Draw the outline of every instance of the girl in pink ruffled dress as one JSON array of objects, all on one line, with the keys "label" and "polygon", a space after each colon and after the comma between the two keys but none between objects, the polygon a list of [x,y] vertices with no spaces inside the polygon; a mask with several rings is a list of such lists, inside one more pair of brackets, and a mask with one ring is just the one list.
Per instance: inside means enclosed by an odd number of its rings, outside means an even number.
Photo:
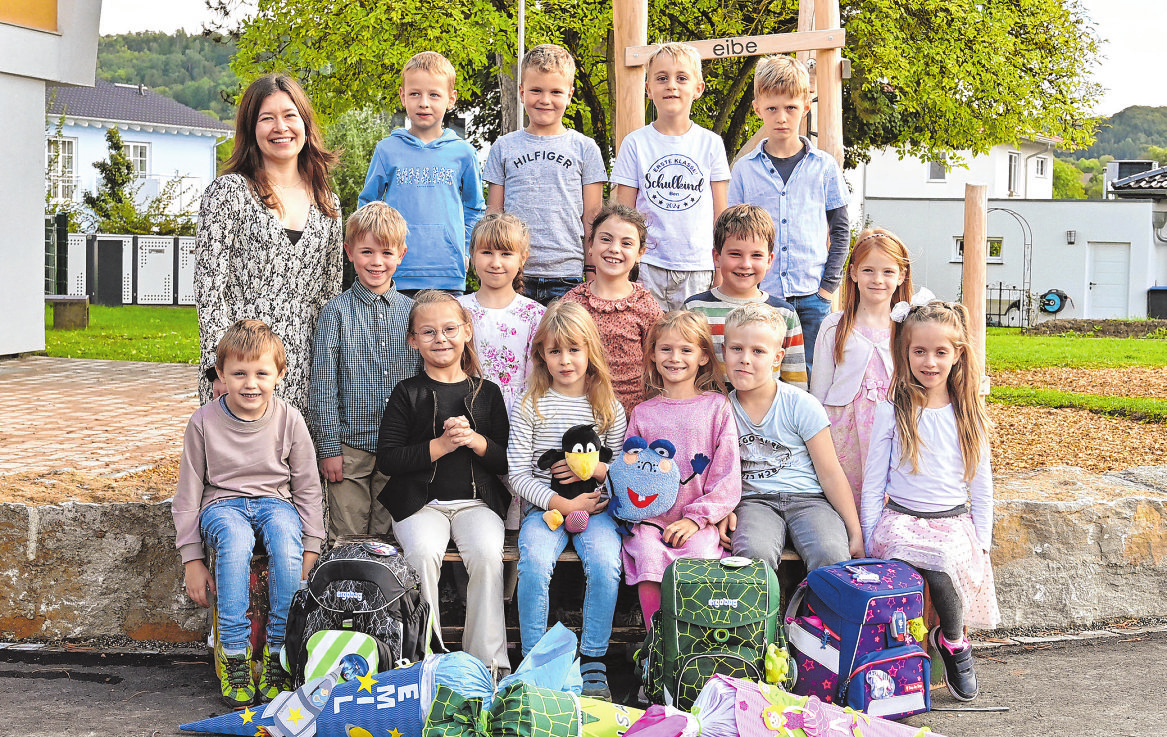
[{"label": "girl in pink ruffled dress", "polygon": [[903,243],[892,233],[877,228],[863,231],[853,247],[843,285],[841,312],[833,313],[824,319],[816,343],[809,391],[824,405],[831,424],[831,435],[842,467],[855,497],[856,508],[860,505],[864,468],[876,406],[887,398],[892,372],[890,345],[894,323],[891,318],[892,306],[901,302],[905,310],[912,291],[909,254]]}]

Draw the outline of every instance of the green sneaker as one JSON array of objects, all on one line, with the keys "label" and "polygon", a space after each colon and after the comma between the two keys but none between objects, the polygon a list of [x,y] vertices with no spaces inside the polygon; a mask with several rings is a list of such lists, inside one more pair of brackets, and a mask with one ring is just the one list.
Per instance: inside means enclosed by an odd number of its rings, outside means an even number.
[{"label": "green sneaker", "polygon": [[280,653],[272,654],[266,644],[263,653],[262,668],[257,691],[258,698],[261,703],[269,702],[273,699],[282,691],[292,690],[291,676],[284,668],[280,659]]},{"label": "green sneaker", "polygon": [[251,648],[247,648],[244,654],[238,655],[226,655],[221,646],[216,652],[220,675],[221,697],[226,704],[234,708],[250,705],[254,700],[256,692],[251,667]]}]

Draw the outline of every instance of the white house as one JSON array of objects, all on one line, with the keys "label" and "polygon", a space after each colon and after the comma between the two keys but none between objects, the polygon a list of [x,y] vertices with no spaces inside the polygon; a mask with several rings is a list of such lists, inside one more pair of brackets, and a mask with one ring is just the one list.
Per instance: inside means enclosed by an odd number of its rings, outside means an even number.
[{"label": "white house", "polygon": [[95,73],[101,0],[24,0],[14,3],[0,1],[0,97],[5,109],[0,121],[0,235],[0,316],[0,356],[44,349],[44,276],[45,84],[93,85]]},{"label": "white house", "polygon": [[[1026,254],[1029,250],[1030,291],[1038,296],[1054,288],[1066,293],[1070,301],[1057,318],[1122,318],[1147,316],[1147,296],[1154,287],[1167,285],[1167,245],[1155,239],[1152,230],[1152,200],[989,200],[987,221],[988,257],[986,280],[989,286],[988,313],[1005,312],[1016,297],[1006,290],[999,299],[993,291],[999,286],[1020,288],[1025,284]],[[918,286],[926,286],[943,299],[955,300],[960,294],[964,221],[964,199],[868,198],[864,209],[872,224],[891,230],[901,238],[912,253],[913,282]],[[999,322],[1015,326],[1019,315],[1012,313]],[[1040,313],[1038,319],[1051,319]]]},{"label": "white house", "polygon": [[82,190],[96,191],[98,174],[92,164],[109,158],[105,136],[108,129],[115,126],[120,130],[125,151],[142,181],[139,198],[155,197],[170,180],[177,180],[181,197],[174,205],[183,210],[190,210],[216,173],[216,145],[233,135],[231,126],[140,85],[116,84],[97,79],[92,88],[49,86],[45,93],[48,136],[45,161],[51,169],[49,183],[51,197],[80,201]]},{"label": "white house", "polygon": [[[852,189],[852,223],[887,228],[901,237],[914,255],[913,280],[945,299],[956,299],[960,293],[965,185],[971,183],[987,185],[989,199],[987,280],[990,290],[988,309],[991,323],[1020,324],[1020,312],[1003,315],[1024,288],[1037,297],[1054,288],[1070,298],[1057,318],[1134,318],[1148,315],[1148,300],[1157,287],[1167,286],[1167,243],[1162,232],[1167,216],[1167,171],[1156,181],[1161,188],[1157,205],[1152,201],[1154,191],[1128,180],[1124,200],[1052,200],[1052,173],[1056,138],[1038,137],[1015,145],[1001,144],[946,171],[939,163],[908,157],[901,159],[891,150],[875,153],[870,163],[846,174]],[[1038,311],[1039,320],[1053,317]]]},{"label": "white house", "polygon": [[[862,203],[867,197],[920,198],[924,199],[963,198],[965,183],[972,182],[988,185],[989,199],[1051,199],[1053,195],[1053,149],[1061,140],[1057,138],[1038,136],[1031,140],[1024,140],[1017,144],[1000,144],[991,148],[987,154],[973,155],[966,150],[950,158],[950,167],[946,168],[943,161],[923,159],[909,156],[901,159],[894,149],[886,149],[872,153],[870,161],[847,173],[846,177],[852,189],[854,203]],[[852,220],[858,222],[860,215],[858,208],[852,208]]]}]

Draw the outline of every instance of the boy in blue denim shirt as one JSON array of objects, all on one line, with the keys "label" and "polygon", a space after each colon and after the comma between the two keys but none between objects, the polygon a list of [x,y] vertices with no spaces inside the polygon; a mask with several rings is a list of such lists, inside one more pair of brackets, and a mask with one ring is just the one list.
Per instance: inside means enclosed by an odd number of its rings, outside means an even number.
[{"label": "boy in blue denim shirt", "polygon": [[839,286],[849,245],[848,191],[836,159],[813,146],[809,139],[798,135],[800,124],[810,107],[809,77],[805,65],[791,57],[781,55],[766,58],[758,64],[754,80],[755,97],[753,106],[769,136],[733,167],[728,194],[729,206],[745,203],[761,206],[769,212],[776,226],[775,261],[760,288],[793,304],[802,324],[808,376],[812,371],[814,347],[821,322],[830,310],[831,297]]}]

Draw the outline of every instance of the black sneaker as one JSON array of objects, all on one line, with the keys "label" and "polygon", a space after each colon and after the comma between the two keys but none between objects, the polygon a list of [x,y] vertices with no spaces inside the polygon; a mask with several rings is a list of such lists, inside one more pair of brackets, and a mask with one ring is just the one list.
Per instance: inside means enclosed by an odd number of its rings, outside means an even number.
[{"label": "black sneaker", "polygon": [[935,627],[929,634],[929,642],[933,649],[940,654],[945,670],[945,680],[947,688],[955,699],[966,702],[971,701],[977,697],[979,690],[974,668],[971,644],[966,644],[961,648],[952,653],[943,642],[940,627]]}]

